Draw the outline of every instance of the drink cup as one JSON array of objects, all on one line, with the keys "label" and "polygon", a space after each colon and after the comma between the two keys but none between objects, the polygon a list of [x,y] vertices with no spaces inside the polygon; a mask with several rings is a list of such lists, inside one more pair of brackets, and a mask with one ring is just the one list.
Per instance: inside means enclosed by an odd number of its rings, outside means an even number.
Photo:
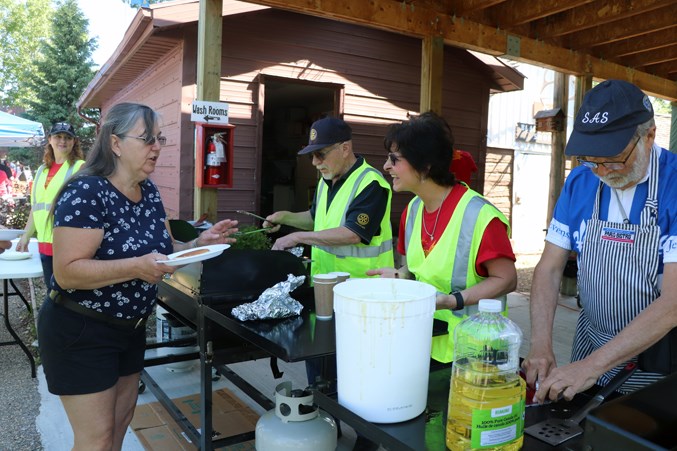
[{"label": "drink cup", "polygon": [[333,314],[333,300],[334,298],[333,289],[337,282],[337,278],[336,275],[330,274],[316,274],[313,279],[314,286],[315,308],[317,319],[324,320],[332,319]]},{"label": "drink cup", "polygon": [[337,278],[337,283],[340,283],[345,281],[350,278],[350,273],[346,272],[342,272],[336,271],[338,272],[332,272],[328,274],[331,275],[335,275]]}]

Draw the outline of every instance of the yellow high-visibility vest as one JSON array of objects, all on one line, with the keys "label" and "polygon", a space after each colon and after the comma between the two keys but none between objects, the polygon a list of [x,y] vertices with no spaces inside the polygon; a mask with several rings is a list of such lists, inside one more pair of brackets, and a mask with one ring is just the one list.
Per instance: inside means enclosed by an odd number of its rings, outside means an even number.
[{"label": "yellow high-visibility vest", "polygon": [[[485,279],[476,272],[476,259],[484,232],[491,220],[498,218],[507,225],[510,234],[508,221],[501,212],[477,192],[468,189],[461,198],[448,224],[434,248],[426,257],[424,253],[421,238],[423,203],[419,197],[415,197],[409,204],[405,228],[405,250],[408,270],[415,275],[417,280],[431,284],[439,291],[447,294],[473,286]],[[454,331],[457,324],[464,318],[477,311],[477,305],[470,305],[459,311],[437,310],[433,317],[448,323],[448,335],[433,337],[431,355],[435,360],[446,363],[453,361]],[[507,303],[503,298],[504,314],[507,314]]]},{"label": "yellow high-visibility vest", "polygon": [[346,214],[351,201],[366,187],[375,180],[388,192],[388,199],[386,209],[380,224],[380,233],[372,238],[369,244],[358,243],[353,245],[331,246],[313,246],[311,253],[313,261],[311,268],[311,277],[317,274],[327,273],[337,271],[349,272],[351,277],[364,278],[366,270],[394,266],[393,254],[392,230],[390,222],[391,198],[391,188],[379,171],[363,161],[362,165],[352,172],[335,195],[327,210],[328,190],[324,180],[319,180],[316,195],[316,205],[314,223],[314,232],[339,227],[345,224]]},{"label": "yellow high-visibility vest", "polygon": [[84,160],[76,160],[72,166],[68,161],[64,162],[52,179],[47,187],[43,186],[49,170],[45,165],[41,165],[36,172],[33,182],[31,194],[31,206],[33,217],[34,225],[36,229],[38,242],[45,243],[52,243],[53,237],[53,221],[48,219],[50,211],[56,195],[65,182],[84,164]]}]

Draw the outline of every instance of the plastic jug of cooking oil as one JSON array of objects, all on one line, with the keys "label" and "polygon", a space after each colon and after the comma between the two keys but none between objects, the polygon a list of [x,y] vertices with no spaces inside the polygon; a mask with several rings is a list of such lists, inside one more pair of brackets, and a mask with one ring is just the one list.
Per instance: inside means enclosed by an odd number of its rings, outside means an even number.
[{"label": "plastic jug of cooking oil", "polygon": [[495,450],[508,451],[521,449],[523,441],[526,384],[519,374],[519,349],[523,333],[516,324],[501,314],[501,301],[483,298],[479,303],[479,312],[465,319],[455,329],[455,356],[452,369],[446,432],[446,445],[449,450]]}]

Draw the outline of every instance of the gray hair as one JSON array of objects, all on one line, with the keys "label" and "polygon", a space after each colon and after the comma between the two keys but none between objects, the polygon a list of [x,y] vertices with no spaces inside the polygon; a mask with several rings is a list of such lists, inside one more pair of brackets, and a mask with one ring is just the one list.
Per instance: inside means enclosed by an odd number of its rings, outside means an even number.
[{"label": "gray hair", "polygon": [[655,120],[656,119],[652,118],[647,121],[637,126],[634,136],[638,138],[647,136],[649,130],[655,126]]},{"label": "gray hair", "polygon": [[146,105],[135,103],[120,103],[113,106],[106,115],[101,126],[95,142],[80,170],[65,182],[55,197],[50,214],[52,215],[58,199],[71,181],[81,177],[94,175],[104,177],[110,176],[115,170],[117,162],[112,149],[111,141],[112,134],[121,137],[127,134],[136,124],[140,117],[144,120],[144,135],[149,137],[153,135],[155,127],[159,120],[158,113]]},{"label": "gray hair", "polygon": [[136,124],[139,118],[143,119],[145,127],[145,136],[152,136],[159,119],[157,112],[145,105],[134,103],[121,103],[113,106],[107,114],[102,124],[96,140],[85,163],[76,175],[79,177],[93,175],[107,177],[114,172],[116,165],[116,158],[112,150],[111,141],[112,134],[121,137],[127,134]]}]

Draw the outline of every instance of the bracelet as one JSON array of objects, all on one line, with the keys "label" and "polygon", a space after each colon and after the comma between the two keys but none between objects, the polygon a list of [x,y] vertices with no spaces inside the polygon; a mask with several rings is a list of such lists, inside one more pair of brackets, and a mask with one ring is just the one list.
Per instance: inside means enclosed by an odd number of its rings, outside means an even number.
[{"label": "bracelet", "polygon": [[198,241],[199,237],[193,240],[192,248],[194,248],[198,247]]},{"label": "bracelet", "polygon": [[455,297],[456,301],[456,306],[452,309],[451,310],[455,311],[462,310],[464,307],[464,300],[463,296],[460,291],[455,291],[450,294]]}]

